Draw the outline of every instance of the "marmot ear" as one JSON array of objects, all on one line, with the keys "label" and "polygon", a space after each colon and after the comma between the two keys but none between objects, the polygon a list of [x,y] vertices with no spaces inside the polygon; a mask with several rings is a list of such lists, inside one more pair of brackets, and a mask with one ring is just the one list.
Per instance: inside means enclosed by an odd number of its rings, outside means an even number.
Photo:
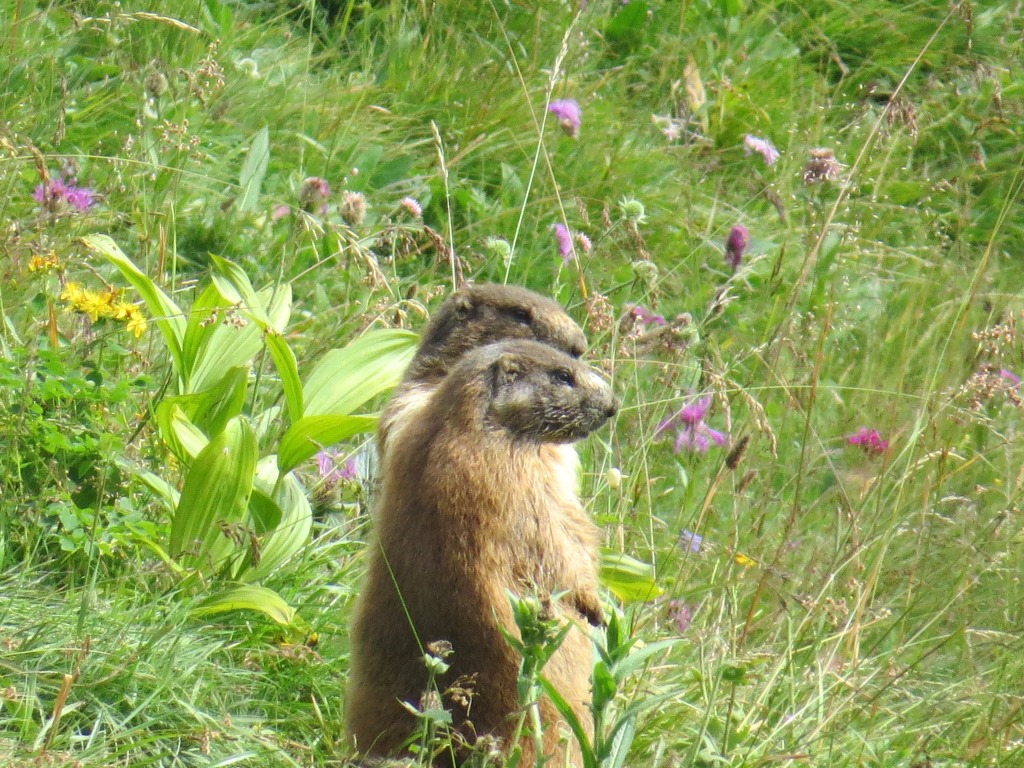
[{"label": "marmot ear", "polygon": [[467,291],[460,291],[453,296],[453,305],[456,315],[460,318],[464,318],[470,315],[473,309],[473,302]]},{"label": "marmot ear", "polygon": [[495,361],[491,366],[492,376],[492,387],[495,393],[502,388],[507,386],[520,378],[523,368],[522,362],[519,356],[510,352],[503,352]]}]

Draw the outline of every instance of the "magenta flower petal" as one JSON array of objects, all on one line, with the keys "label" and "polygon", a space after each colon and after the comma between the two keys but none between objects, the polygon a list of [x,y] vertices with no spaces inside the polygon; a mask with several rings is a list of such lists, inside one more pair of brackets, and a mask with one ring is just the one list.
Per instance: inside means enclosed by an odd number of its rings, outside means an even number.
[{"label": "magenta flower petal", "polygon": [[553,113],[559,121],[560,125],[567,135],[573,138],[577,138],[581,122],[582,116],[582,112],[578,103],[572,99],[564,99],[550,102],[548,110]]},{"label": "magenta flower petal", "polygon": [[770,166],[776,162],[780,156],[779,152],[768,139],[762,138],[747,134],[744,140],[745,153],[749,155],[756,152],[761,155],[767,165]]},{"label": "magenta flower petal", "polygon": [[1021,378],[1011,371],[1004,368],[999,371],[1000,377],[1007,381],[1013,387],[1018,387],[1021,383]]},{"label": "magenta flower petal", "polygon": [[725,251],[726,262],[730,265],[733,270],[737,269],[741,261],[744,252],[749,243],[749,233],[746,227],[741,224],[733,225],[727,240]]},{"label": "magenta flower petal", "polygon": [[562,258],[567,267],[572,260],[573,252],[573,240],[569,229],[563,224],[559,222],[554,224],[552,228],[554,232],[558,248],[559,254]]},{"label": "magenta flower petal", "polygon": [[847,442],[851,445],[856,445],[862,448],[867,453],[881,454],[887,450],[889,444],[887,440],[883,439],[877,430],[862,427],[857,432],[852,435],[847,436]]}]

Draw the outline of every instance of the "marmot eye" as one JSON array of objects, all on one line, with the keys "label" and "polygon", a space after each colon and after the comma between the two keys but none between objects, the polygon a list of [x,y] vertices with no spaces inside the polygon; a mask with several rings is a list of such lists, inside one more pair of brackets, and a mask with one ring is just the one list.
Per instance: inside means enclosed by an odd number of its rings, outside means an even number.
[{"label": "marmot eye", "polygon": [[559,369],[552,372],[552,378],[559,384],[567,386],[574,386],[575,380],[572,372],[566,369]]},{"label": "marmot eye", "polygon": [[529,309],[522,307],[510,307],[508,311],[510,317],[516,322],[526,325],[532,324],[533,320],[533,316]]}]

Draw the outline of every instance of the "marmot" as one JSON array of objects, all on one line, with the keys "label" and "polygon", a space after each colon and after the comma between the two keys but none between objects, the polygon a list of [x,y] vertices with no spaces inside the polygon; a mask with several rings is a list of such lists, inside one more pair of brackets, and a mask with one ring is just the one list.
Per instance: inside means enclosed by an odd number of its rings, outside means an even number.
[{"label": "marmot", "polygon": [[[553,596],[556,615],[574,623],[566,639],[542,671],[574,709],[584,728],[593,722],[589,711],[592,644],[582,627],[600,621],[597,566],[598,529],[584,511],[577,495],[575,455],[559,449],[599,428],[618,408],[607,382],[587,366],[546,344],[525,340],[494,343],[465,353],[393,445],[377,512],[376,538],[370,545],[368,570],[351,622],[351,665],[346,704],[347,728],[359,752],[375,755],[397,755],[416,729],[416,720],[401,702],[419,705],[429,680],[423,652],[434,641],[451,642],[450,670],[435,682],[442,693],[457,679],[476,679],[468,709],[448,699],[455,729],[471,744],[484,734],[504,740],[506,751],[519,715],[516,684],[520,659],[501,632],[517,632],[507,594]],[[546,698],[541,701],[546,754],[563,759],[558,712]],[[533,742],[523,739],[524,765],[533,765]],[[577,766],[581,760],[575,741],[569,736],[570,761]]]},{"label": "marmot", "polygon": [[377,445],[384,472],[389,443],[436,389],[450,369],[467,351],[486,344],[507,339],[533,339],[550,345],[576,358],[580,357],[586,349],[586,340],[582,330],[556,301],[521,287],[496,284],[482,284],[463,287],[446,299],[426,328],[417,353],[381,415],[377,433]]}]

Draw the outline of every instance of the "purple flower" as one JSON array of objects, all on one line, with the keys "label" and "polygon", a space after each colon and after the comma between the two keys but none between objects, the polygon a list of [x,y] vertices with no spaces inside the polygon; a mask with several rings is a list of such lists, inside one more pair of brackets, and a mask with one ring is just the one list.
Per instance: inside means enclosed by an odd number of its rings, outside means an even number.
[{"label": "purple flower", "polygon": [[335,485],[343,481],[351,481],[357,478],[356,462],[354,457],[348,459],[342,466],[338,467],[336,454],[323,450],[316,454],[318,473],[321,479],[328,485]]},{"label": "purple flower", "polygon": [[49,211],[56,212],[64,204],[80,211],[88,211],[95,204],[95,192],[90,189],[78,186],[75,179],[71,177],[65,179],[63,175],[59,173],[48,181],[37,186],[33,194],[34,199]]},{"label": "purple flower", "polygon": [[767,166],[771,166],[781,157],[779,152],[768,139],[756,137],[747,133],[744,140],[745,154],[749,155],[756,152],[762,156]]},{"label": "purple flower", "polygon": [[571,263],[573,255],[573,238],[568,228],[563,224],[559,222],[552,225],[558,248],[559,254],[563,260],[564,264],[567,266]]},{"label": "purple flower", "polygon": [[880,454],[885,452],[888,447],[888,441],[882,438],[880,434],[877,430],[861,427],[855,434],[847,436],[847,444],[860,446],[866,453]]},{"label": "purple flower", "polygon": [[704,421],[712,400],[711,395],[706,395],[692,399],[681,408],[679,412],[663,420],[655,429],[655,437],[674,427],[678,429],[673,451],[678,454],[682,449],[707,453],[713,442],[719,448],[727,443],[727,435],[709,427]]},{"label": "purple flower", "polygon": [[664,317],[655,313],[641,305],[635,305],[630,310],[630,314],[640,322],[646,324],[652,324],[658,326],[665,326],[667,323]]},{"label": "purple flower", "polygon": [[999,370],[999,376],[1007,382],[1012,387],[1019,387],[1021,383],[1021,378],[1011,371],[1005,368]]},{"label": "purple flower", "polygon": [[668,607],[667,618],[673,622],[678,632],[681,634],[685,633],[692,623],[693,612],[682,599],[673,599],[668,602],[667,607]]},{"label": "purple flower", "polygon": [[736,224],[732,228],[726,242],[725,253],[726,261],[735,272],[741,261],[744,251],[749,244],[749,234],[747,228],[741,224]]},{"label": "purple flower", "polygon": [[301,183],[298,193],[298,200],[302,209],[310,212],[319,211],[321,215],[326,215],[328,208],[327,202],[331,194],[330,182],[321,177],[308,177]]},{"label": "purple flower", "polygon": [[682,529],[679,535],[679,542],[684,550],[689,550],[695,554],[700,552],[702,547],[703,537],[687,529]]},{"label": "purple flower", "polygon": [[572,99],[551,101],[547,109],[553,113],[558,120],[564,132],[570,137],[575,138],[578,136],[579,130],[581,124],[582,112],[578,103]]}]

